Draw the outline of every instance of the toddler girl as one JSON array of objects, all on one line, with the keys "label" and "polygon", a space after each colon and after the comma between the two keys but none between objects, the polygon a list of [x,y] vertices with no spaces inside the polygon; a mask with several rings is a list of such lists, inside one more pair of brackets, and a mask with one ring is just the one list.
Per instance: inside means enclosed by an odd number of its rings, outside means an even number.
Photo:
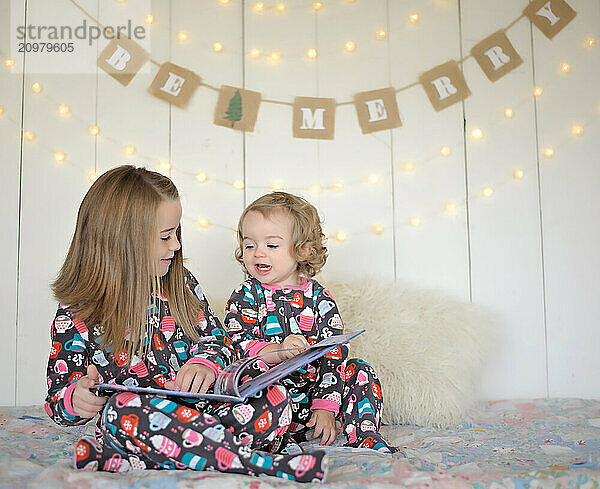
[{"label": "toddler girl", "polygon": [[289,427],[290,419],[289,395],[283,386],[273,385],[244,404],[219,403],[204,401],[194,405],[176,397],[170,398],[124,392],[105,397],[90,390],[97,382],[149,387],[161,387],[204,394],[212,385],[218,373],[234,359],[231,342],[207,303],[195,278],[183,265],[180,222],[182,213],[178,192],[171,180],[161,174],[130,166],[121,166],[108,171],[98,178],[87,193],[80,207],[75,231],[68,254],[52,290],[60,304],[51,328],[52,343],[47,371],[48,392],[45,405],[48,415],[60,425],[78,425],[86,423],[100,413],[96,426],[96,440],[81,439],[75,449],[76,467],[85,469],[118,472],[134,469],[205,469],[254,475],[265,474],[301,481],[324,480],[325,460],[323,451],[294,455],[273,455],[262,452],[278,444]]},{"label": "toddler girl", "polygon": [[[316,208],[302,198],[283,192],[274,192],[258,199],[245,209],[240,218],[238,228],[239,247],[235,255],[250,278],[235,289],[227,305],[225,323],[234,345],[240,355],[261,356],[267,363],[276,364],[298,353],[301,348],[330,336],[343,333],[343,324],[335,302],[328,290],[312,278],[324,266],[327,256],[320,220]],[[282,381],[290,393],[292,402],[292,422],[289,429],[295,441],[303,441],[308,430],[314,428],[314,438],[321,437],[321,445],[330,445],[337,437],[336,419],[341,421],[348,446],[367,448],[388,452],[393,451],[378,432],[383,401],[380,384],[372,367],[360,359],[347,359],[348,348],[344,345],[332,350],[324,356],[292,374]]]}]

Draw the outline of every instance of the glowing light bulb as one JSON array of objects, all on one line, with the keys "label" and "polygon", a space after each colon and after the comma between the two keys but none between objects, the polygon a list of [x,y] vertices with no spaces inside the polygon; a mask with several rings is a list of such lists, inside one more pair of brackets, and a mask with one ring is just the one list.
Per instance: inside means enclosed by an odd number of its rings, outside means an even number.
[{"label": "glowing light bulb", "polygon": [[543,91],[544,90],[540,87],[535,87],[535,88],[533,93],[535,97],[540,97],[542,95]]},{"label": "glowing light bulb", "polygon": [[93,183],[99,176],[98,172],[92,171],[88,173],[88,181],[91,183]]},{"label": "glowing light bulb", "polygon": [[13,66],[14,64],[14,60],[13,58],[9,56],[4,58],[4,62],[5,66],[9,68]]},{"label": "glowing light bulb", "polygon": [[160,161],[157,166],[160,172],[168,172],[172,169],[172,165],[171,162],[167,161]]},{"label": "glowing light bulb", "polygon": [[562,63],[560,68],[563,73],[569,73],[570,71],[570,65],[567,63]]},{"label": "glowing light bulb", "polygon": [[450,155],[451,154],[451,150],[450,147],[446,146],[445,146],[441,148],[440,153],[442,156],[446,157]]},{"label": "glowing light bulb", "polygon": [[344,191],[345,187],[345,185],[343,181],[336,181],[332,186],[333,190],[340,192]]},{"label": "glowing light bulb", "polygon": [[259,56],[260,54],[260,50],[255,48],[250,50],[250,56],[255,58]]},{"label": "glowing light bulb", "polygon": [[484,187],[481,191],[482,195],[487,198],[491,197],[494,193],[494,192],[493,188],[489,187]]},{"label": "glowing light bulb", "polygon": [[123,147],[123,152],[128,156],[132,156],[136,154],[136,148],[132,145],[127,145]]},{"label": "glowing light bulb", "polygon": [[35,134],[31,131],[25,131],[23,134],[23,136],[24,140],[28,141],[32,141],[35,140]]},{"label": "glowing light bulb", "polygon": [[335,235],[335,239],[340,242],[341,242],[345,241],[348,237],[348,235],[346,232],[342,231],[338,231]]},{"label": "glowing light bulb", "polygon": [[254,12],[263,14],[262,13],[264,12],[264,3],[262,2],[256,2],[253,8]]},{"label": "glowing light bulb", "polygon": [[591,37],[586,39],[585,44],[586,47],[590,48],[594,47],[596,43],[595,39]]},{"label": "glowing light bulb", "polygon": [[196,219],[196,223],[198,227],[206,229],[207,228],[210,226],[210,222],[208,218],[204,217],[199,217]]},{"label": "glowing light bulb", "polygon": [[418,23],[419,19],[419,15],[417,13],[413,13],[409,15],[409,19],[410,23],[414,24]]},{"label": "glowing light bulb", "polygon": [[523,169],[518,169],[513,172],[513,178],[517,179],[518,180],[523,179],[525,174]]},{"label": "glowing light bulb", "polygon": [[3,116],[5,111],[4,106],[0,106],[0,116]]},{"label": "glowing light bulb", "polygon": [[367,177],[367,182],[371,185],[376,185],[378,184],[380,180],[380,176],[376,174],[372,174]]},{"label": "glowing light bulb", "polygon": [[356,48],[356,44],[352,41],[346,41],[346,43],[344,45],[345,50],[348,52],[353,52]]},{"label": "glowing light bulb", "polygon": [[413,162],[405,162],[402,166],[402,170],[407,173],[411,173],[414,172],[415,168],[415,166]]},{"label": "glowing light bulb", "polygon": [[316,194],[318,194],[322,192],[322,186],[319,184],[311,184],[309,188],[309,192]]},{"label": "glowing light bulb", "polygon": [[88,127],[88,131],[90,135],[95,136],[96,136],[99,134],[100,130],[98,126],[96,125],[92,125]]},{"label": "glowing light bulb", "polygon": [[278,2],[275,7],[278,12],[281,12],[285,11],[286,7],[286,5],[282,2]]},{"label": "glowing light bulb", "polygon": [[274,61],[279,61],[281,58],[281,53],[277,51],[273,51],[270,56],[271,60]]},{"label": "glowing light bulb", "polygon": [[306,53],[309,58],[313,59],[317,57],[317,51],[315,48],[311,48],[309,49],[308,49],[307,53]]},{"label": "glowing light bulb", "polygon": [[580,136],[583,134],[584,130],[584,129],[582,126],[578,125],[574,125],[571,130],[572,135],[576,136]]},{"label": "glowing light bulb", "polygon": [[551,158],[553,157],[555,153],[553,149],[554,148],[548,147],[544,149],[543,153],[546,158]]},{"label": "glowing light bulb", "polygon": [[376,39],[381,41],[386,39],[387,35],[386,31],[384,30],[378,30],[375,35]]},{"label": "glowing light bulb", "polygon": [[154,22],[154,16],[151,14],[147,14],[145,18],[145,22],[148,24],[153,24]]},{"label": "glowing light bulb", "polygon": [[513,110],[510,108],[506,108],[504,112],[504,116],[507,118],[512,118],[513,116]]},{"label": "glowing light bulb", "polygon": [[323,2],[319,1],[314,1],[312,4],[312,9],[315,11],[320,11],[323,7]]},{"label": "glowing light bulb", "polygon": [[276,180],[277,181],[273,181],[270,187],[271,187],[271,189],[275,191],[279,191],[284,190],[285,187],[282,181]]},{"label": "glowing light bulb", "polygon": [[383,233],[385,228],[384,227],[382,224],[374,224],[372,228],[372,232],[375,234],[380,235]]},{"label": "glowing light bulb", "polygon": [[200,183],[205,183],[208,179],[208,175],[204,172],[198,172],[195,176],[196,181],[197,181]]},{"label": "glowing light bulb", "polygon": [[186,42],[188,39],[188,33],[185,31],[180,31],[178,34],[178,38],[181,43]]},{"label": "glowing light bulb", "polygon": [[70,108],[69,106],[65,104],[61,104],[58,108],[58,111],[60,115],[65,116],[69,114],[70,112]]},{"label": "glowing light bulb", "polygon": [[418,227],[421,223],[421,221],[420,217],[416,216],[412,216],[409,220],[409,224],[414,227]]},{"label": "glowing light bulb", "polygon": [[445,206],[445,211],[450,214],[455,214],[457,210],[457,204],[456,204],[452,202],[448,202]]},{"label": "glowing light bulb", "polygon": [[59,151],[58,151],[54,153],[54,157],[57,162],[61,162],[65,160],[66,156],[63,152]]},{"label": "glowing light bulb", "polygon": [[31,90],[35,93],[37,94],[41,92],[42,91],[42,87],[40,83],[38,82],[34,82],[31,86]]},{"label": "glowing light bulb", "polygon": [[239,179],[235,179],[232,184],[235,190],[242,190],[245,188],[245,184],[243,180]]},{"label": "glowing light bulb", "polygon": [[471,131],[471,135],[473,139],[480,139],[483,137],[483,133],[481,129],[477,128],[476,128]]},{"label": "glowing light bulb", "polygon": [[230,0],[219,0],[221,4],[225,5],[228,4]]},{"label": "glowing light bulb", "polygon": [[223,50],[223,46],[222,43],[218,42],[215,42],[213,45],[213,50],[216,52],[221,52]]}]

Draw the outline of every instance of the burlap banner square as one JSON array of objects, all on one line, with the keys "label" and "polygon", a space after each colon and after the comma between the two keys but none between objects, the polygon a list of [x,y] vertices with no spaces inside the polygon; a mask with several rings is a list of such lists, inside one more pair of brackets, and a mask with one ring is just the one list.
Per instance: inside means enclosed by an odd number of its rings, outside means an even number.
[{"label": "burlap banner square", "polygon": [[540,31],[550,39],[551,39],[559,32],[576,16],[576,12],[563,0],[534,0],[522,11]]},{"label": "burlap banner square", "polygon": [[223,85],[220,90],[216,108],[215,111],[214,124],[242,131],[253,132],[261,99],[261,93],[230,86]]},{"label": "burlap banner square", "polygon": [[471,49],[471,53],[489,80],[493,82],[499,79],[523,63],[523,61],[506,35],[503,30],[499,30],[476,45]]},{"label": "burlap banner square", "polygon": [[293,137],[297,138],[318,139],[325,139],[330,140],[334,138],[335,126],[335,112],[336,108],[335,99],[330,98],[295,97],[293,108]]},{"label": "burlap banner square", "polygon": [[124,86],[127,86],[149,57],[148,53],[138,44],[125,36],[121,36],[113,38],[101,53],[97,61],[97,66],[106,72]]},{"label": "burlap banner square", "polygon": [[354,101],[359,123],[363,134],[366,134],[387,129],[391,129],[402,125],[398,109],[396,98],[396,94],[394,88],[385,88],[376,90],[357,93],[354,97]]},{"label": "burlap banner square", "polygon": [[456,61],[452,60],[423,73],[418,80],[423,86],[427,95],[435,110],[440,111],[467,98],[471,93],[462,74]]},{"label": "burlap banner square", "polygon": [[160,66],[160,68],[149,89],[151,94],[169,103],[181,108],[185,107],[199,84],[201,82],[201,78],[193,72],[177,65],[167,62]]}]

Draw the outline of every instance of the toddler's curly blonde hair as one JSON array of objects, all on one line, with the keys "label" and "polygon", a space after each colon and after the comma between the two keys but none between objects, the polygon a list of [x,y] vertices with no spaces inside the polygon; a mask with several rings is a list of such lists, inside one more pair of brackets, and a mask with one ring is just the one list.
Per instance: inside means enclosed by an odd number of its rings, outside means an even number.
[{"label": "toddler's curly blonde hair", "polygon": [[238,246],[234,256],[247,273],[243,261],[243,241],[242,226],[245,218],[249,212],[259,212],[267,219],[273,212],[282,211],[289,215],[291,227],[291,245],[290,254],[298,264],[297,268],[300,274],[310,278],[316,275],[323,267],[327,258],[327,249],[325,245],[326,238],[323,232],[320,218],[317,209],[303,198],[281,191],[276,191],[258,198],[245,209],[240,217],[237,228]]}]

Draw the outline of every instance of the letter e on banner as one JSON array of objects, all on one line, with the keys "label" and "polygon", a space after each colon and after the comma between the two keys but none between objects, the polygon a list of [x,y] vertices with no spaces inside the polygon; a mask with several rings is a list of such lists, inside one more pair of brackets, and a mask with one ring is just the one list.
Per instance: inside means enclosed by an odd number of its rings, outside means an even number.
[{"label": "letter e on banner", "polygon": [[370,91],[357,93],[354,97],[354,102],[357,113],[359,123],[362,133],[366,134],[378,131],[402,126],[396,99],[396,94],[394,88],[386,88]]},{"label": "letter e on banner", "polygon": [[548,39],[551,39],[560,31],[576,16],[576,12],[569,6],[565,0],[534,0],[522,11],[530,20]]},{"label": "letter e on banner", "polygon": [[418,80],[423,86],[427,95],[435,110],[440,111],[468,97],[471,93],[462,74],[456,61],[452,60],[423,73]]},{"label": "letter e on banner", "polygon": [[191,71],[177,65],[168,62],[161,65],[159,71],[153,81],[149,89],[150,93],[155,96],[164,100],[169,103],[181,108],[185,107],[197,87],[201,81],[200,77]]},{"label": "letter e on banner", "polygon": [[499,30],[474,46],[471,50],[471,53],[489,80],[493,82],[499,79],[523,63],[523,61],[506,35],[503,30]]},{"label": "letter e on banner", "polygon": [[231,86],[222,85],[220,90],[215,111],[214,124],[217,125],[241,131],[253,132],[261,99],[261,93]]},{"label": "letter e on banner", "polygon": [[148,59],[148,54],[141,46],[125,36],[119,36],[110,41],[102,52],[97,60],[97,65],[123,85],[126,87]]},{"label": "letter e on banner", "polygon": [[335,126],[335,110],[336,108],[335,99],[328,98],[295,97],[293,107],[293,138],[320,139],[326,139],[330,140],[334,138]]}]

